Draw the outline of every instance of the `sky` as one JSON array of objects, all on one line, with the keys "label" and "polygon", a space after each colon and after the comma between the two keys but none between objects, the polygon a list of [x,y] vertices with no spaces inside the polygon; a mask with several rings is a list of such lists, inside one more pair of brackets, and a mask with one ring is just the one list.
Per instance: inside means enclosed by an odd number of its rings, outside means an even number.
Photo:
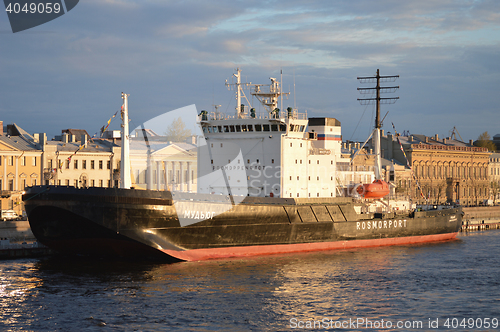
[{"label": "sky", "polygon": [[[343,140],[365,141],[373,127],[374,105],[363,106],[356,100],[367,96],[358,94],[357,87],[372,87],[357,81],[357,76],[373,76],[379,68],[381,75],[398,75],[398,90],[382,97],[400,97],[395,104],[381,106],[381,114],[386,115],[383,130],[393,132],[392,122],[398,132],[408,131],[412,134],[449,136],[454,126],[464,141],[475,140],[486,130],[492,137],[500,132],[500,1],[434,0],[402,1],[398,0],[320,1],[242,1],[82,0],[68,13],[52,21],[25,31],[12,33],[6,12],[0,13],[0,119],[4,124],[15,123],[31,133],[45,132],[51,138],[67,128],[86,129],[91,135],[99,130],[122,105],[121,92],[129,93],[129,109],[132,129],[163,113],[194,104],[198,110],[213,110],[213,104],[222,105],[220,110],[232,114],[235,106],[234,92],[226,90],[225,80],[231,81],[235,68],[241,68],[244,82],[269,84],[269,77],[279,77],[283,72],[283,89],[292,93],[281,107],[295,106],[312,117],[335,117],[342,123]],[[111,128],[119,130],[119,120],[114,119]]]}]

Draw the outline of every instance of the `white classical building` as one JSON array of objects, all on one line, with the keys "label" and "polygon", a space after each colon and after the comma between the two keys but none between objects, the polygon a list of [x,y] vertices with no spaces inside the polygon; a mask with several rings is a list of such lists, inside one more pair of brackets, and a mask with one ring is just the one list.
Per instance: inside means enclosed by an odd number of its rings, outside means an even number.
[{"label": "white classical building", "polygon": [[196,144],[184,142],[175,142],[158,140],[162,137],[155,137],[156,140],[151,139],[146,140],[138,135],[137,137],[133,137],[130,142],[130,158],[132,181],[132,187],[139,189],[164,190],[168,190],[186,192],[196,192],[197,184],[197,148]]},{"label": "white classical building", "polygon": [[489,157],[488,176],[490,180],[491,199],[493,200],[493,203],[498,203],[500,200],[500,153],[492,153]]}]

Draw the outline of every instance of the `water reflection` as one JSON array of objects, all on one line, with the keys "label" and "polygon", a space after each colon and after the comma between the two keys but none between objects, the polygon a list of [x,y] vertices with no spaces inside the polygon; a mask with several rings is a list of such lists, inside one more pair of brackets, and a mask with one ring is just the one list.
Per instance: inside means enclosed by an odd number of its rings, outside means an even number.
[{"label": "water reflection", "polygon": [[493,315],[499,300],[500,283],[497,276],[500,272],[498,255],[490,255],[500,247],[499,237],[472,235],[463,240],[426,245],[298,254],[173,264],[154,264],[55,258],[39,260],[0,261],[0,294],[1,298],[0,329],[22,330],[80,330],[106,326],[118,330],[127,330],[266,331],[289,330],[291,318],[305,320],[329,318],[335,321],[358,317],[373,319],[410,319],[421,320],[466,312],[471,315]]}]

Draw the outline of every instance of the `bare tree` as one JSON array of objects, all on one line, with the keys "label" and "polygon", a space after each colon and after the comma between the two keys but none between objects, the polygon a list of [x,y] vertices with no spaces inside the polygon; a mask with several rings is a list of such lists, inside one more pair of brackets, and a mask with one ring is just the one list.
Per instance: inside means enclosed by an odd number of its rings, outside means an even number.
[{"label": "bare tree", "polygon": [[170,141],[177,142],[181,142],[185,141],[188,137],[192,135],[192,134],[191,130],[187,129],[185,124],[180,117],[177,117],[167,128],[167,129],[164,134],[166,135],[168,140]]},{"label": "bare tree", "polygon": [[496,199],[499,192],[499,184],[496,182],[492,181],[490,185],[491,189],[491,193],[493,197],[493,204],[496,204]]}]

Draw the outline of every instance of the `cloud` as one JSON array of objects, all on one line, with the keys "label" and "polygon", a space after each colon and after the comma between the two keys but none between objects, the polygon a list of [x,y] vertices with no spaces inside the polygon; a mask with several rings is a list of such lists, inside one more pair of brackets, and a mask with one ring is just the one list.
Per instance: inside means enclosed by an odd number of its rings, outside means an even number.
[{"label": "cloud", "polygon": [[[332,1],[221,1],[216,3],[205,1],[167,1],[87,0],[63,17],[36,28],[33,33],[1,34],[0,69],[3,78],[0,84],[0,106],[5,122],[19,122],[18,117],[26,118],[31,132],[46,131],[59,134],[61,127],[83,126],[91,131],[120,102],[119,95],[122,90],[131,93],[131,106],[141,113],[134,116],[141,118],[195,103],[201,109],[209,109],[215,102],[232,111],[234,100],[223,84],[236,66],[240,66],[248,80],[257,83],[265,83],[283,67],[288,88],[295,79],[297,96],[287,102],[308,110],[310,115],[326,115],[338,117],[346,132],[353,132],[363,109],[358,103],[356,76],[373,74],[378,67],[384,74],[400,74],[400,99],[390,113],[399,123],[409,119],[415,131],[431,130],[437,132],[441,124],[427,119],[437,113],[463,121],[463,134],[476,138],[481,119],[468,119],[471,109],[486,115],[496,108],[496,94],[494,88],[499,85],[500,69],[497,58],[500,54],[500,1],[442,1],[426,0],[415,2],[390,0]],[[484,131],[496,133],[500,120],[492,119],[484,122]],[[365,127],[371,127],[371,121],[367,118]]]}]

